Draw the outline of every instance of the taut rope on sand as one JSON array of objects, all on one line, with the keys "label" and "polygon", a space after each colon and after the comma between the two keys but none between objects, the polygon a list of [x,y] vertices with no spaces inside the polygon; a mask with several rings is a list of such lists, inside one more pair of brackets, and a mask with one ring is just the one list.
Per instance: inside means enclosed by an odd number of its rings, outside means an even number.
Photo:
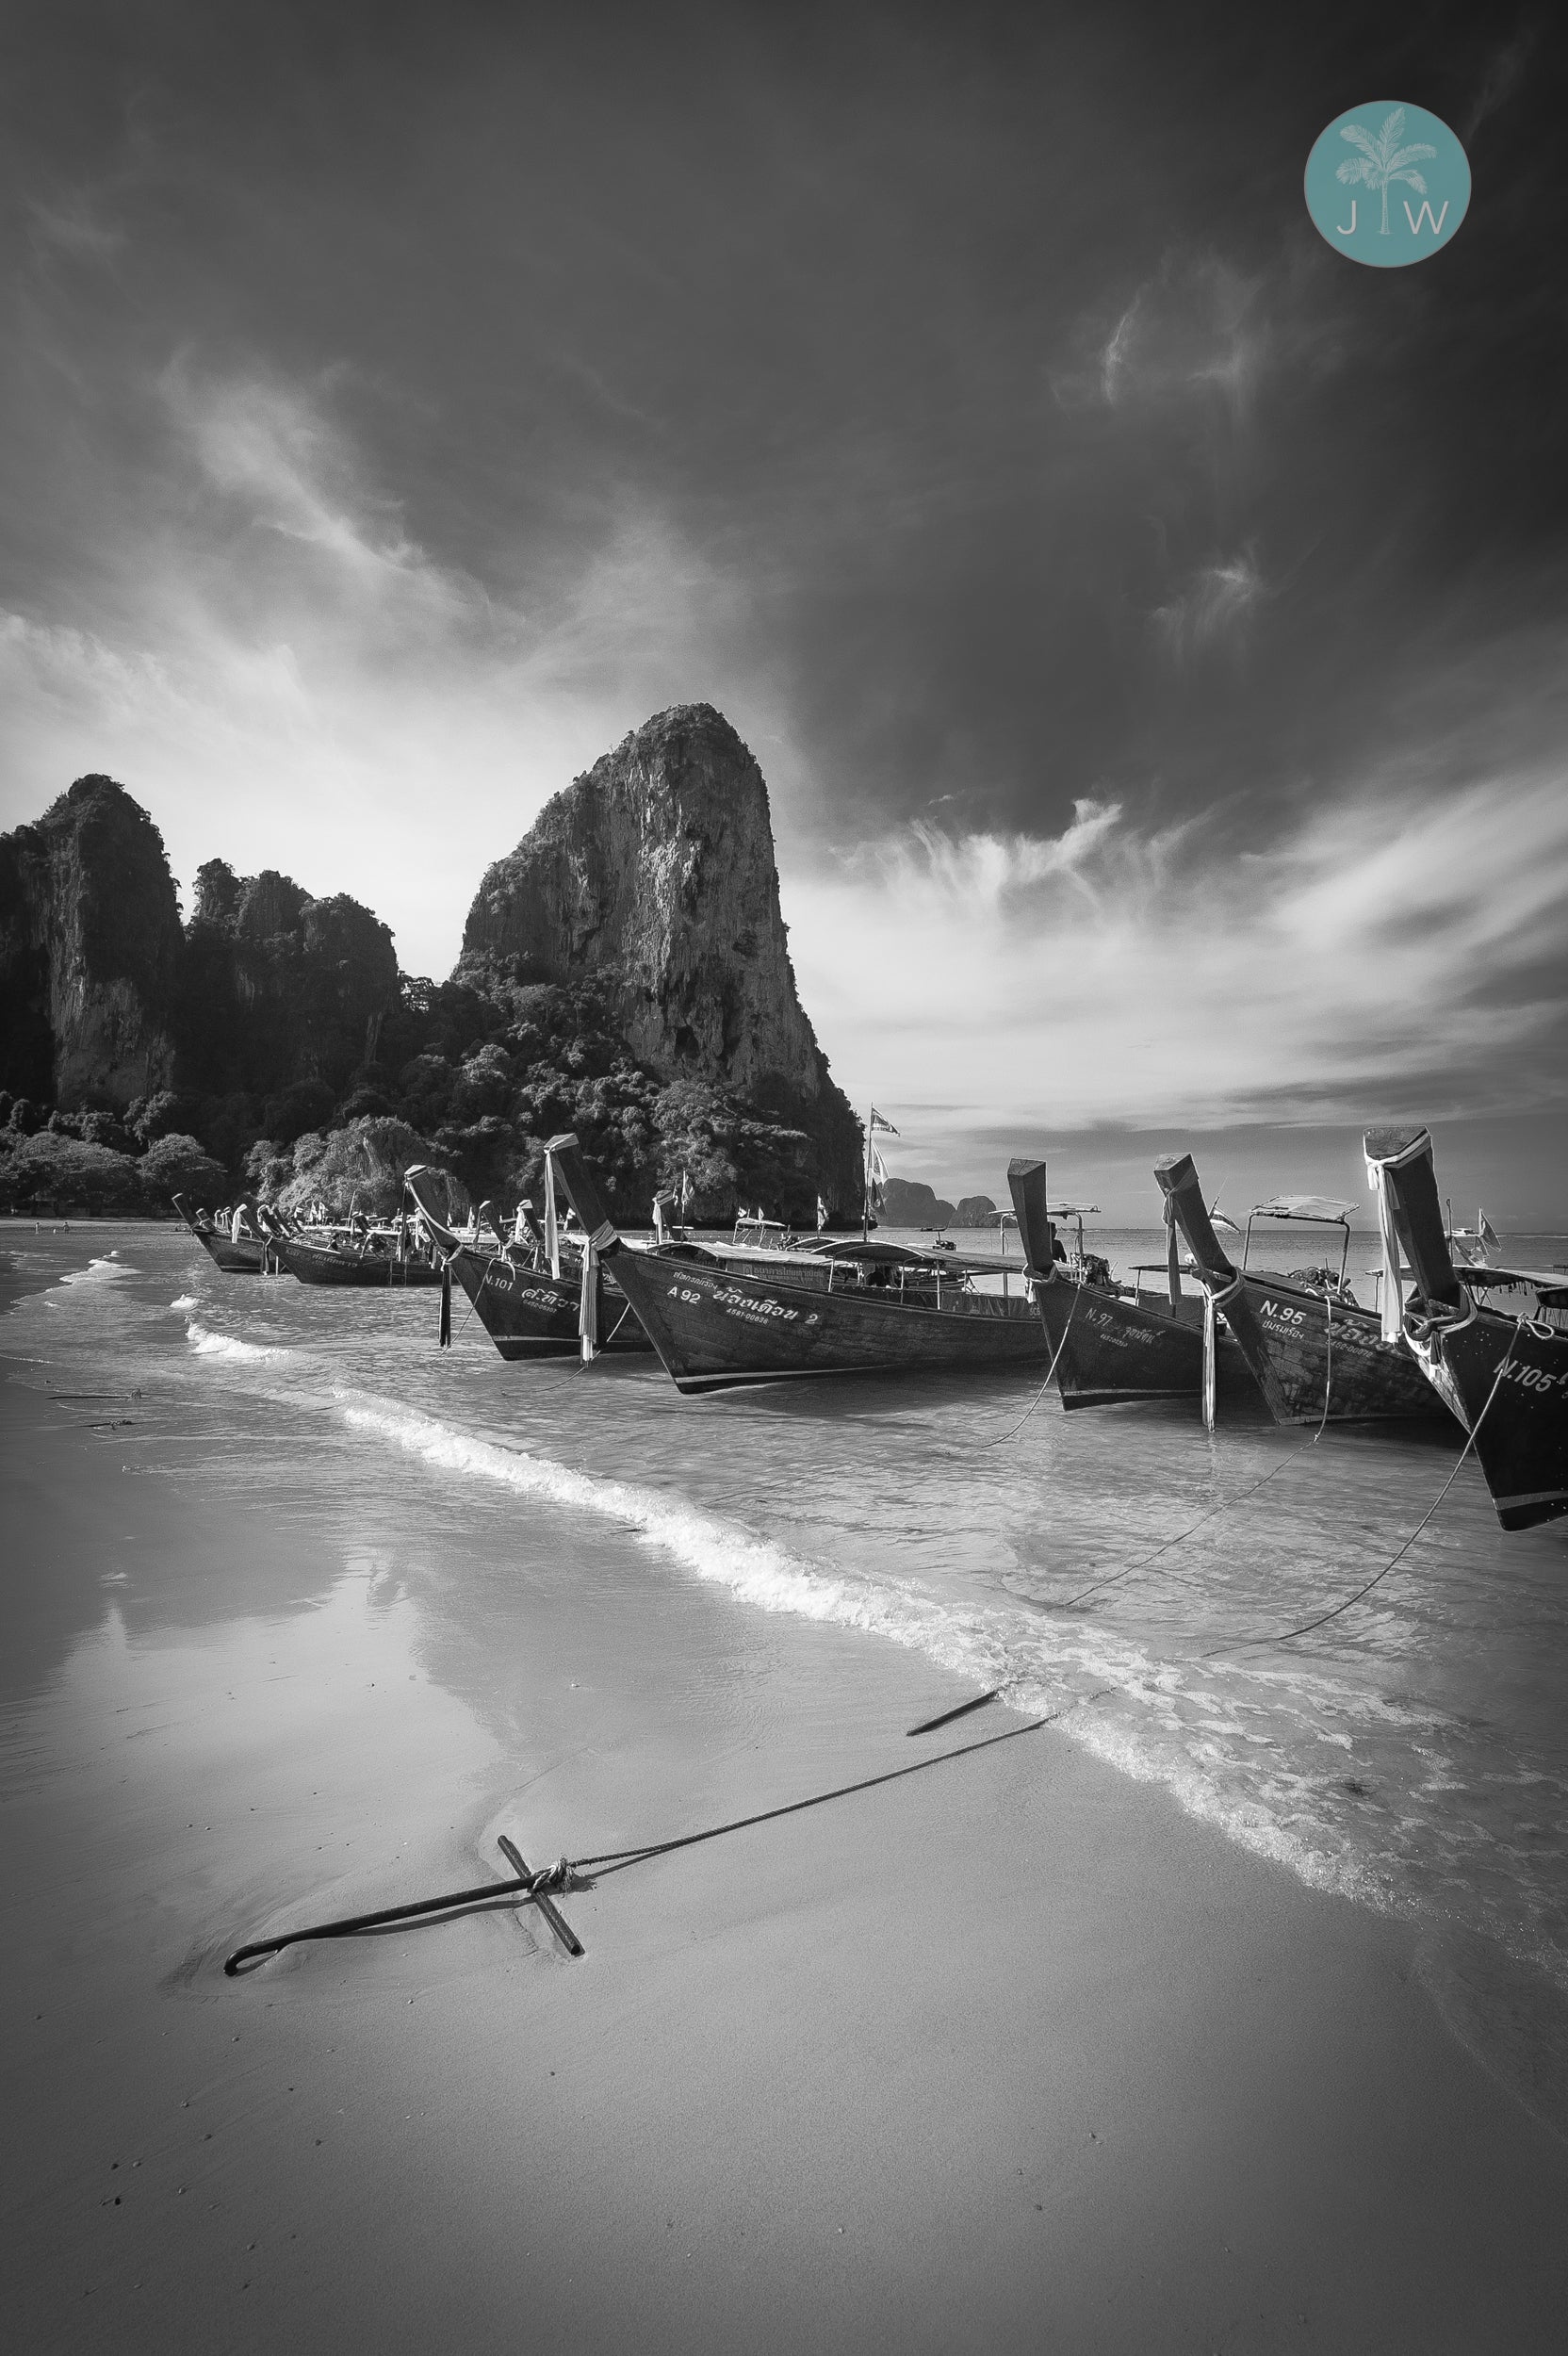
[{"label": "taut rope on sand", "polygon": [[[296,1943],[346,1937],[484,1906],[508,1897],[538,1903],[570,1954],[580,1955],[584,1951],[549,1901],[549,1892],[568,1890],[576,1874],[615,1871],[820,1807],[998,1745],[1048,1726],[1069,1713],[1058,1710],[909,1764],[696,1832],[621,1851],[559,1859],[531,1874],[524,1868],[513,1878],[307,1927],[237,1948],[226,1957],[222,1970],[231,1978],[245,1965],[257,1962]],[[522,1868],[520,1853],[504,1834],[498,1843],[511,1861]]]}]

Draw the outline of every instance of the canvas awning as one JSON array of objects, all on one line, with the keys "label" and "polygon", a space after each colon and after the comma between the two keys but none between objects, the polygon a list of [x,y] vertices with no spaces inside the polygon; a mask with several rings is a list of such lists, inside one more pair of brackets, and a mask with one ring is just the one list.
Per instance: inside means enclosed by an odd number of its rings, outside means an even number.
[{"label": "canvas awning", "polygon": [[1311,1195],[1282,1195],[1253,1207],[1249,1217],[1347,1224],[1356,1205],[1352,1203]]}]

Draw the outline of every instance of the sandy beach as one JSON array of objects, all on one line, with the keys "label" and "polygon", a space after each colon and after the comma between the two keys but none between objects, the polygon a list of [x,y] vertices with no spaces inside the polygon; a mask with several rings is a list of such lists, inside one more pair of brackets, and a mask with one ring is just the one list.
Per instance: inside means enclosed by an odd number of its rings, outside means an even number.
[{"label": "sandy beach", "polygon": [[561,1580],[514,1497],[455,1513],[433,1470],[391,1541],[364,1474],[295,1469],[236,1443],[214,1476],[202,1415],[155,1397],[66,1398],[36,1361],[6,1361],[8,1467],[5,1832],[8,2250],[19,2347],[427,2347],[475,2331],[527,2348],[1547,2348],[1560,2341],[1568,2147],[1452,2034],[1420,1977],[1413,1928],[1301,1885],[1047,1727],[865,1794],[599,1879],[561,1902],[588,1953],[570,1962],[531,1908],[289,1953],[232,1982],[220,1959],[239,1939],[504,1873],[495,1835],[509,1829],[532,1863],[692,1831],[1006,1728],[996,1707],[912,1744],[905,1730],[972,1691],[909,1648],[857,1629],[760,1612],[710,1586],[654,1579],[608,1541]]}]

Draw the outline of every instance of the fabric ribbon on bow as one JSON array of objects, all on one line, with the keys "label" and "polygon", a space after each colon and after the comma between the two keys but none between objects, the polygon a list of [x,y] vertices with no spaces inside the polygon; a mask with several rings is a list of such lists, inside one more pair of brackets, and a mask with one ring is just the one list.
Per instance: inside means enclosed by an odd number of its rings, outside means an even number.
[{"label": "fabric ribbon on bow", "polygon": [[1242,1290],[1242,1278],[1238,1275],[1217,1292],[1205,1286],[1204,1295],[1202,1388],[1202,1410],[1205,1431],[1212,1434],[1216,1429],[1217,1410],[1217,1317],[1221,1309]]},{"label": "fabric ribbon on bow", "polygon": [[1381,1252],[1382,1279],[1380,1291],[1381,1338],[1389,1342],[1400,1341],[1403,1332],[1403,1304],[1400,1246],[1395,1220],[1393,1200],[1384,1183],[1385,1171],[1410,1163],[1430,1153],[1430,1133],[1425,1129],[1398,1153],[1382,1159],[1365,1158],[1367,1179],[1377,1208]]},{"label": "fabric ribbon on bow", "polygon": [[581,1359],[584,1365],[592,1363],[597,1353],[597,1286],[598,1254],[595,1237],[584,1238],[582,1252],[580,1303],[580,1326]]}]

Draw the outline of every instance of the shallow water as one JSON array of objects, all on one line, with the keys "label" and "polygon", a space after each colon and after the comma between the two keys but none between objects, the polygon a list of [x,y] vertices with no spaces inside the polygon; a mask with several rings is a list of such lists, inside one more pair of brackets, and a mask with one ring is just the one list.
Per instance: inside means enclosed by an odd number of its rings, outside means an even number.
[{"label": "shallow water", "polygon": [[[16,1378],[69,1397],[79,1418],[124,1453],[126,1472],[237,1495],[262,1493],[280,1461],[316,1475],[299,1493],[348,1499],[368,1550],[440,1518],[458,1581],[465,1528],[514,1524],[520,1554],[564,1585],[605,1548],[632,1549],[649,1579],[726,1589],[741,1612],[794,1613],[889,1637],[1028,1710],[1059,1712],[1071,1738],[1310,1883],[1412,1919],[1479,2015],[1541,1999],[1539,2036],[1559,2040],[1568,1957],[1568,1524],[1504,1538],[1476,1467],[1467,1462],[1411,1551],[1364,1598],[1310,1635],[1286,1639],[1378,1574],[1434,1503],[1459,1451],[1451,1428],[1302,1432],[1244,1422],[1206,1438],[1194,1406],[1131,1406],[1066,1415],[1035,1379],[864,1381],[681,1400],[653,1361],[505,1366],[460,1302],[452,1350],[434,1349],[435,1298],[337,1293],[220,1274],[187,1235],[169,1228],[85,1229],[39,1236],[18,1226],[0,1237],[14,1259],[0,1340]],[[101,1624],[106,1601],[96,1584],[67,1611],[38,1686]],[[1105,1234],[1094,1242],[1119,1268],[1162,1257],[1163,1235]],[[1519,1256],[1553,1261],[1561,1240],[1513,1239]],[[1358,1237],[1351,1268],[1370,1268],[1375,1246]]]}]

